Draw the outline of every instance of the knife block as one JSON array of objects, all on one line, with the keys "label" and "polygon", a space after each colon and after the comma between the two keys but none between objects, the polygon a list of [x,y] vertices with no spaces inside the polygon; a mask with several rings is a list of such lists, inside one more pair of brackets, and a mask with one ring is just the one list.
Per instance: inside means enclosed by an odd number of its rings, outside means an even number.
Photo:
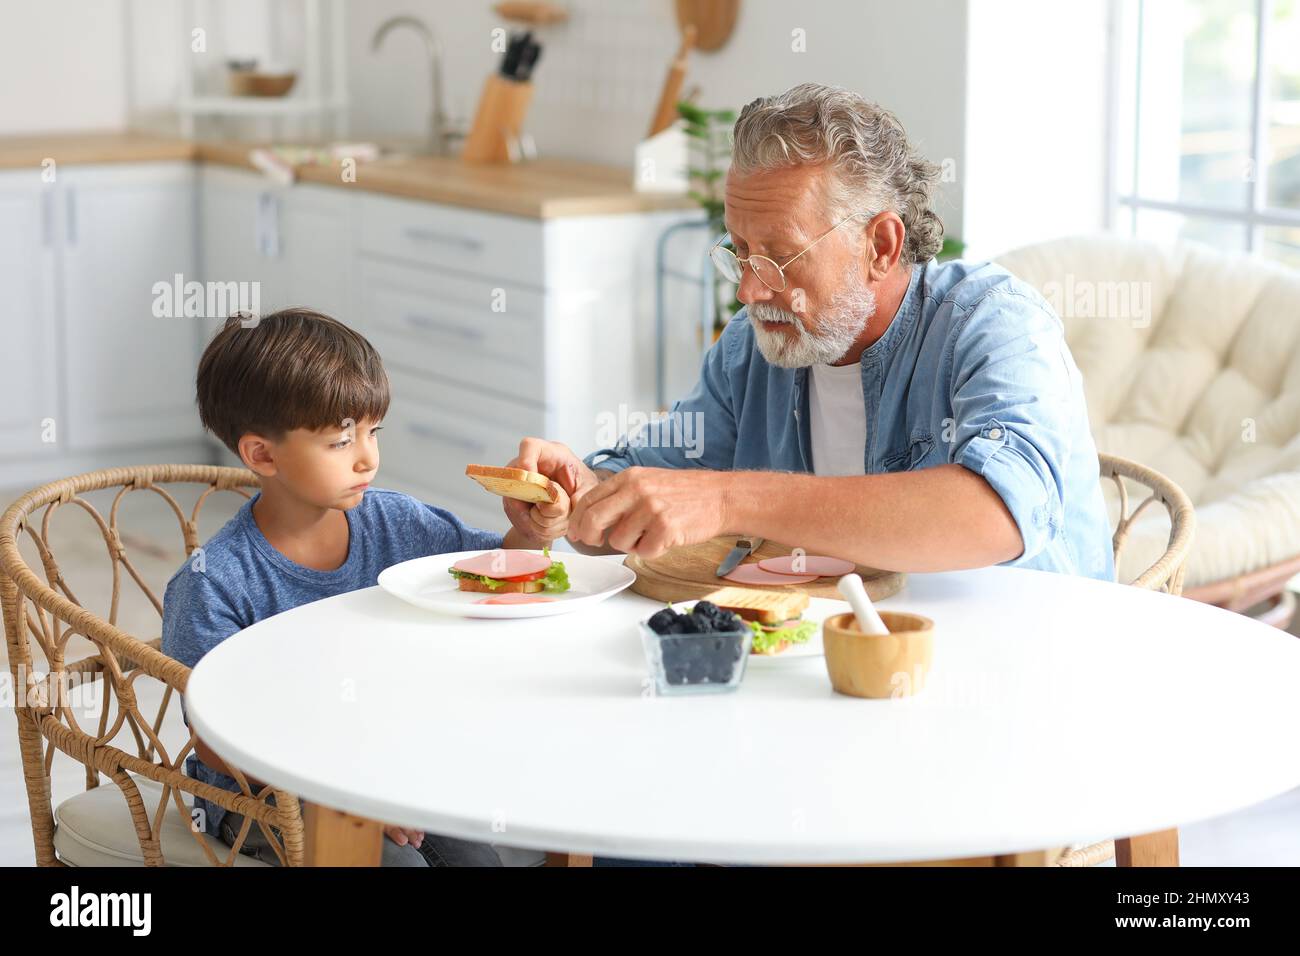
[{"label": "knife block", "polygon": [[509,142],[518,140],[533,93],[533,85],[527,81],[513,80],[494,72],[486,79],[473,123],[462,152],[462,160],[469,163],[507,163],[511,161]]}]

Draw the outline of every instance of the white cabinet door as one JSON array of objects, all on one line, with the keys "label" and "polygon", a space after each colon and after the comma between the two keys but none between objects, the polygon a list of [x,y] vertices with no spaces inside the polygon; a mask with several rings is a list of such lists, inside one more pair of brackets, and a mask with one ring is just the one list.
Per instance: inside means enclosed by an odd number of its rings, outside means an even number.
[{"label": "white cabinet door", "polygon": [[455,272],[542,288],[545,272],[542,221],[372,194],[361,197],[358,219],[361,251],[365,254]]},{"label": "white cabinet door", "polygon": [[489,392],[513,401],[541,405],[545,402],[544,358],[547,345],[543,331],[544,295],[523,287],[513,288],[498,308],[493,303],[501,289],[493,280],[404,266],[368,258],[361,262],[357,300],[366,320],[364,332],[388,365],[474,390]]},{"label": "white cabinet door", "polygon": [[327,314],[353,326],[351,299],[352,242],[351,197],[344,188],[309,185],[277,186],[259,174],[244,171],[206,167],[201,172],[200,222],[203,278],[210,281],[258,283],[258,311],[262,314],[297,305]]},{"label": "white cabinet door", "polygon": [[545,410],[514,403],[447,383],[430,380],[390,367],[388,371],[392,389],[392,402],[379,439],[381,462],[376,485],[404,491],[460,514],[465,521],[505,531],[501,501],[464,474],[469,463],[503,465],[516,455],[521,437],[544,434]]},{"label": "white cabinet door", "polygon": [[56,186],[42,183],[38,169],[0,174],[0,286],[5,298],[0,329],[3,340],[4,369],[0,374],[0,459],[21,458],[57,454],[65,435],[59,399],[58,331],[54,289],[57,201]]},{"label": "white cabinet door", "polygon": [[352,253],[353,231],[350,212],[353,204],[346,188],[309,185],[298,185],[280,192],[276,210],[278,214],[280,289],[285,298],[282,306],[302,306],[331,316],[350,326],[361,328],[359,317],[352,314],[351,281],[355,258]]},{"label": "white cabinet door", "polygon": [[[254,309],[262,313],[271,309],[266,297],[270,289],[275,260],[267,255],[266,248],[274,239],[270,217],[273,205],[258,176],[206,166],[199,170],[200,277],[204,281],[226,283],[248,283],[250,294],[256,284],[259,300]],[[207,332],[204,341],[222,324],[215,320],[204,323]]]},{"label": "white cabinet door", "polygon": [[59,174],[63,206],[62,283],[70,445],[78,450],[157,443],[197,438],[201,433],[193,397],[197,345],[203,319],[185,315],[184,302],[171,302],[166,315],[155,315],[156,285],[196,281],[194,172],[190,163],[157,163],[77,168]]}]

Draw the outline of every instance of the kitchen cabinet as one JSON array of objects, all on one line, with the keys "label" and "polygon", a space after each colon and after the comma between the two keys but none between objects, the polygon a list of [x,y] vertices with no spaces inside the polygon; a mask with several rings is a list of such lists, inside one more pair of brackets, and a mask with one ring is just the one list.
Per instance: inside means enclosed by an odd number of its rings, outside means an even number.
[{"label": "kitchen cabinet", "polygon": [[[192,391],[199,353],[223,319],[242,303],[224,298],[188,314],[183,300],[157,307],[160,288],[243,286],[259,313],[300,305],[335,316],[367,335],[382,355],[394,387],[380,483],[402,489],[493,528],[501,525],[500,505],[462,475],[467,462],[503,463],[514,456],[521,438],[533,434],[565,442],[582,455],[598,446],[629,412],[652,413],[654,248],[664,228],[698,211],[645,206],[603,170],[582,174],[558,166],[464,176],[459,165],[429,180],[419,160],[377,169],[354,184],[332,183],[318,167],[304,170],[303,180],[285,187],[244,166],[240,149],[213,150],[194,159],[128,157],[128,161],[100,162],[84,157],[60,165],[56,183],[43,183],[31,152],[0,174],[0,278],[8,296],[5,331],[8,364],[0,413],[0,485],[17,486],[77,471],[149,460],[236,460],[200,427]],[[433,198],[370,190],[419,188],[431,181],[446,187]],[[484,175],[500,177],[501,190],[484,193]]]},{"label": "kitchen cabinet", "polygon": [[[69,446],[74,450],[157,444],[196,437],[200,432],[193,400],[194,360],[202,319],[185,315],[183,302],[156,290],[160,283],[175,289],[178,275],[182,284],[197,280],[193,168],[188,162],[95,167],[73,167],[59,173],[63,218],[60,287],[65,335],[64,364],[67,385]],[[155,307],[160,293],[172,300]]]},{"label": "kitchen cabinet", "polygon": [[[254,172],[204,164],[199,173],[200,192],[199,207],[201,269],[205,281],[258,283],[261,314],[292,306],[305,306],[345,321],[350,310],[352,255],[351,197],[346,190],[309,184],[281,186]],[[214,322],[208,331],[209,337],[220,324]]]},{"label": "kitchen cabinet", "polygon": [[0,173],[0,287],[5,293],[3,334],[5,360],[3,401],[0,405],[0,457],[17,458],[57,455],[63,416],[61,401],[62,370],[58,361],[58,330],[55,287],[57,195],[53,184],[42,183],[38,169]]},{"label": "kitchen cabinet", "polygon": [[598,447],[602,432],[629,407],[648,413],[652,370],[637,349],[650,315],[654,241],[666,226],[690,214],[679,211],[533,219],[450,207],[435,203],[364,194],[357,198],[359,248],[355,324],[379,350],[390,373],[394,401],[381,442],[381,483],[456,510],[466,521],[504,530],[502,507],[463,475],[466,463],[504,464],[516,455],[521,438],[534,435],[564,442],[581,455]]},{"label": "kitchen cabinet", "polygon": [[516,455],[521,436],[544,433],[544,410],[426,376],[416,375],[387,363],[393,396],[380,438],[381,465],[377,485],[403,491],[456,513],[467,524],[504,532],[507,525],[500,498],[487,493],[464,473],[466,463],[504,464]]},{"label": "kitchen cabinet", "polygon": [[196,321],[181,314],[155,315],[156,284],[196,280],[193,168],[187,161],[58,167],[55,181],[43,183],[38,168],[0,174],[0,274],[7,297],[5,326],[7,366],[0,424],[0,483],[8,486],[159,454],[190,458],[200,446],[201,431],[193,407],[193,365],[198,335]]}]

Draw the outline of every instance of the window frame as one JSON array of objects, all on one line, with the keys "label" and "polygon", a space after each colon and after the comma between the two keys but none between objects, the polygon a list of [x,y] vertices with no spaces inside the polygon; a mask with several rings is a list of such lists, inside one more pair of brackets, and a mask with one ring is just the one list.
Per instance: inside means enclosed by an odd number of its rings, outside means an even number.
[{"label": "window frame", "polygon": [[[1106,213],[1107,229],[1118,232],[1122,229],[1121,215],[1128,215],[1131,222],[1123,232],[1136,237],[1138,211],[1149,210],[1239,224],[1245,229],[1247,254],[1261,256],[1266,227],[1300,227],[1300,210],[1268,205],[1268,167],[1264,154],[1267,144],[1267,104],[1270,57],[1269,29],[1274,11],[1274,0],[1255,0],[1256,34],[1254,79],[1252,83],[1249,152],[1248,160],[1253,174],[1244,207],[1234,208],[1184,200],[1161,200],[1143,197],[1137,188],[1142,145],[1142,31],[1147,0],[1110,0],[1111,35],[1107,94],[1109,99],[1107,192],[1110,198]],[[1136,24],[1132,130],[1132,156],[1119,156],[1121,111],[1120,95],[1126,63],[1122,62],[1125,32]],[[1128,164],[1133,191],[1121,194],[1119,186],[1122,164]]]}]

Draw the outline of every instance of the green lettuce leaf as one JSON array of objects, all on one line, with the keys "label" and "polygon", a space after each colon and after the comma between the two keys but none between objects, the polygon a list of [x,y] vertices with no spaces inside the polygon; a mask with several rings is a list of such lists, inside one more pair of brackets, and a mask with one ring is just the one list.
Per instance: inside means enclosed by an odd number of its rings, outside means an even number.
[{"label": "green lettuce leaf", "polygon": [[569,590],[571,585],[565,568],[562,562],[553,561],[544,578],[544,592],[561,592]]},{"label": "green lettuce leaf", "polygon": [[765,630],[762,625],[755,621],[749,621],[749,625],[754,633],[752,644],[755,651],[759,653],[767,653],[784,641],[794,644],[806,643],[818,629],[816,623],[811,621],[802,621],[793,627],[774,630]]},{"label": "green lettuce leaf", "polygon": [[451,568],[447,571],[455,578],[465,578],[477,581],[495,590],[506,582],[481,575],[475,575]]}]

